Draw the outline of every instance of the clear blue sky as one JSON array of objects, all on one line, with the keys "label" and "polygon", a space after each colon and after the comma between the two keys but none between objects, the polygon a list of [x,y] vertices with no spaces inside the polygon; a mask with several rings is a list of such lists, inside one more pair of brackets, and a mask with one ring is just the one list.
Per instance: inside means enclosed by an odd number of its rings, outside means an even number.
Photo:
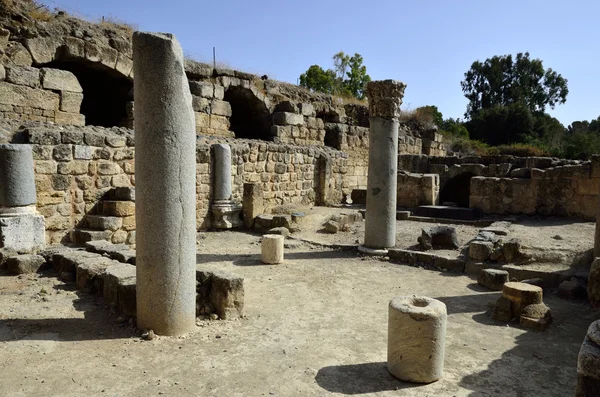
[{"label": "clear blue sky", "polygon": [[546,68],[550,67],[568,79],[569,94],[566,103],[549,112],[566,125],[576,120],[589,120],[600,116],[600,0],[507,0],[499,1],[477,0],[390,0],[370,1],[348,0],[293,1],[287,0],[102,0],[41,0],[51,8],[59,7],[72,14],[79,13],[90,20],[110,16],[135,24],[141,30],[175,33],[187,55],[202,61],[211,61],[213,45],[219,61],[241,70],[266,75],[278,80],[296,83],[298,76],[313,64],[331,68],[331,56],[340,50],[352,54],[357,52],[363,55],[368,72],[373,79],[397,79],[407,84],[403,107],[414,108],[424,105],[436,105],[445,117],[462,117],[467,105],[459,84],[472,62],[493,56],[529,51],[533,58],[540,58]]}]

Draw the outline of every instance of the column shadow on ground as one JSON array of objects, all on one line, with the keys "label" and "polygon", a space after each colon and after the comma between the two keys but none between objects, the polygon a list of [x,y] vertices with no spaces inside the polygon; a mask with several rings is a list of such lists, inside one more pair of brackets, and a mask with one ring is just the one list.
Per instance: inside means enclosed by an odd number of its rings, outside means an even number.
[{"label": "column shadow on ground", "polygon": [[373,363],[367,363],[324,367],[319,370],[315,378],[318,385],[329,392],[347,395],[352,395],[365,394],[419,387],[421,385],[401,381],[392,376],[387,369],[387,362],[375,362]]}]

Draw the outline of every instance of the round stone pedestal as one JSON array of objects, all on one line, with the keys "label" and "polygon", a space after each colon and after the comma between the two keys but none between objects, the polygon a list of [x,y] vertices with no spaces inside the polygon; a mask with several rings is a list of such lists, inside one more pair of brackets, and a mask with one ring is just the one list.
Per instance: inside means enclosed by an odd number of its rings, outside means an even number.
[{"label": "round stone pedestal", "polygon": [[428,383],[436,381],[442,377],[444,360],[447,316],[445,304],[435,299],[419,296],[400,296],[392,299],[389,305],[388,338],[388,346],[387,365],[389,372],[400,380],[419,383]]},{"label": "round stone pedestal", "polygon": [[261,261],[266,264],[279,264],[283,262],[284,258],[284,236],[280,235],[267,234],[263,235],[261,245]]}]

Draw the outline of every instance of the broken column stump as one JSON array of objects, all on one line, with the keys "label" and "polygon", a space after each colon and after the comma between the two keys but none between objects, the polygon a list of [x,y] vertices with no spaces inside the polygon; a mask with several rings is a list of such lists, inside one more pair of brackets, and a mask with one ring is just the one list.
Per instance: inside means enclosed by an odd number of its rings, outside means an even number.
[{"label": "broken column stump", "polygon": [[417,296],[399,296],[392,299],[389,305],[388,334],[387,365],[389,372],[394,376],[403,381],[422,383],[429,383],[439,380],[443,374],[447,313],[445,303],[432,298]]},{"label": "broken column stump", "polygon": [[280,235],[267,234],[262,236],[261,247],[261,261],[266,264],[279,264],[283,262],[284,258],[284,236]]},{"label": "broken column stump", "polygon": [[522,326],[539,330],[545,330],[552,322],[552,315],[550,309],[542,301],[543,291],[540,287],[529,284],[518,282],[508,282],[503,285],[503,294],[496,303],[492,313],[492,318],[496,320],[506,322],[517,319]]}]

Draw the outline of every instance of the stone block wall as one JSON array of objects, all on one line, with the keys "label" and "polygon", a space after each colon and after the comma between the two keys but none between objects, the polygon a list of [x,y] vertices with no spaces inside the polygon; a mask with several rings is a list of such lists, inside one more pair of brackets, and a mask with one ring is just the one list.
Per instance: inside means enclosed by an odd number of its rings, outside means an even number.
[{"label": "stone block wall", "polygon": [[85,117],[79,113],[81,103],[83,99],[82,89],[76,77],[70,72],[56,69],[14,65],[4,67],[0,64],[0,119],[47,121],[59,124],[85,125]]},{"label": "stone block wall", "polygon": [[[12,131],[0,137],[0,141],[30,144],[33,150],[38,211],[45,217],[47,240],[49,244],[69,241],[69,232],[76,228],[87,228],[85,215],[102,215],[103,211],[98,204],[103,200],[107,200],[107,192],[114,188],[135,186],[135,145],[133,131],[125,128],[112,128],[63,126],[30,122],[22,127],[17,123],[1,125],[3,131]],[[211,145],[215,143],[229,143],[232,148],[233,199],[238,202],[242,201],[244,183],[258,183],[262,186],[266,210],[285,204],[325,205],[342,202],[342,187],[347,171],[347,153],[325,147],[318,148],[261,141],[211,137],[200,137],[197,142],[197,223],[199,229],[211,228],[210,202],[211,198],[212,160]]]},{"label": "stone block wall", "polygon": [[108,190],[114,187],[135,185],[134,166],[134,145],[133,136],[129,130],[116,128],[112,130],[88,127],[81,129],[46,126],[24,128],[20,133],[28,144],[32,145],[34,161],[38,211],[45,217],[47,243],[52,244],[68,240],[68,232],[72,229],[81,226],[85,215],[97,213],[96,205]]},{"label": "stone block wall", "polygon": [[471,179],[470,196],[470,207],[475,208],[485,213],[500,214],[517,214],[555,216],[573,216],[588,219],[595,219],[598,203],[598,195],[600,191],[600,165],[598,161],[579,165],[568,165],[555,167],[544,170],[535,168],[531,169],[531,178],[497,178],[475,177]]},{"label": "stone block wall", "polygon": [[413,208],[422,205],[434,205],[438,204],[440,185],[439,175],[435,174],[422,174],[399,172],[397,182],[397,206],[402,207]]},{"label": "stone block wall", "polygon": [[232,157],[232,195],[234,201],[242,202],[244,183],[258,183],[262,188],[266,211],[278,206],[288,204],[321,205],[339,203],[342,199],[341,191],[344,177],[347,173],[347,154],[326,148],[317,149],[303,146],[297,146],[250,140],[225,139],[202,137],[198,140],[197,153],[197,221],[199,228],[211,228],[210,204],[211,196],[212,158],[211,145],[217,143],[227,143],[231,145]]}]

